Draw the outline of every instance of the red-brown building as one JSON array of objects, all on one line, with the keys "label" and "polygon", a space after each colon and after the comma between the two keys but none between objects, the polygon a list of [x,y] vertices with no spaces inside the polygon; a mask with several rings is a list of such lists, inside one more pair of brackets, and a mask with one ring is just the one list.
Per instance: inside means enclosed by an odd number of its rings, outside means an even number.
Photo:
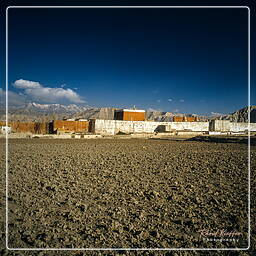
[{"label": "red-brown building", "polygon": [[176,116],[173,117],[173,122],[184,122],[184,117]]},{"label": "red-brown building", "polygon": [[[44,122],[43,123],[37,122],[21,122],[17,121],[15,122],[8,122],[8,126],[11,127],[11,131],[15,133],[24,133],[41,134],[47,134],[48,132],[48,123]],[[0,121],[0,126],[5,126],[5,122],[3,120],[1,123]]]},{"label": "red-brown building", "polygon": [[198,117],[187,117],[183,116],[185,117],[175,116],[173,118],[173,122],[196,122],[198,121]]},{"label": "red-brown building", "polygon": [[60,120],[55,120],[50,123],[50,133],[69,133],[73,132],[84,133],[88,132],[89,122],[90,121],[78,121]]},{"label": "red-brown building", "polygon": [[116,120],[133,121],[145,121],[145,110],[141,110],[127,109],[123,109],[119,110],[115,110],[114,115],[114,119]]}]

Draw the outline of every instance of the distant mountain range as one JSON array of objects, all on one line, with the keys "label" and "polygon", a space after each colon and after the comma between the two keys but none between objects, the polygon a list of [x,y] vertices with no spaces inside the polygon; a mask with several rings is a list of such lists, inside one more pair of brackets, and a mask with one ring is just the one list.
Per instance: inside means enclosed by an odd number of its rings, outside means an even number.
[{"label": "distant mountain range", "polygon": [[44,104],[32,103],[28,103],[28,104],[24,106],[25,107],[20,110],[23,111],[33,111],[47,113],[60,113],[58,114],[65,113],[70,114],[87,110],[90,107],[86,106],[81,106],[74,104],[67,105],[57,104]]},{"label": "distant mountain range", "polygon": [[[98,108],[87,106],[82,106],[74,104],[67,105],[57,104],[47,104],[29,103],[21,107],[17,108],[13,107],[9,107],[8,111],[9,111],[8,117],[9,121],[49,121],[55,119],[73,118],[77,119],[79,118],[88,119],[92,118],[105,119],[114,119],[114,110],[117,108]],[[222,114],[211,116],[202,116],[194,114],[189,114],[166,112],[156,111],[150,110],[146,111],[146,119],[154,121],[172,121],[173,116],[198,116],[200,120],[218,119],[225,120],[230,120],[236,122],[248,122],[248,109],[247,107],[233,113],[229,115],[220,115]],[[256,106],[251,106],[250,116],[251,122],[256,122]],[[1,106],[0,111],[0,120],[5,120],[5,108]]]}]

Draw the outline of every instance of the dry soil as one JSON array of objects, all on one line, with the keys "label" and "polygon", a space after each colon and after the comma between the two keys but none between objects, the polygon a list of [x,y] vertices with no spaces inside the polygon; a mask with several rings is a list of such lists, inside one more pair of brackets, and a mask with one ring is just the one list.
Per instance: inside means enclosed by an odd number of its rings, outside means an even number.
[{"label": "dry soil", "polygon": [[[8,172],[8,210],[9,248],[43,248],[47,247],[60,248],[178,248],[247,247],[248,223],[248,149],[246,144],[156,140],[131,139],[127,140],[117,139],[78,140],[32,139],[11,139],[9,143]],[[50,252],[10,252],[4,248],[5,232],[4,227],[5,190],[3,185],[1,192],[1,206],[3,215],[1,219],[1,255],[57,255]],[[200,230],[235,232],[240,232],[235,241],[207,241]],[[5,141],[1,140],[1,179],[5,177]],[[252,199],[252,215],[255,215],[254,199]],[[251,157],[255,158],[255,147],[252,147]],[[251,169],[255,171],[255,161],[251,161]],[[251,183],[255,184],[255,175],[253,171]],[[74,252],[75,255],[83,255],[83,252]]]}]

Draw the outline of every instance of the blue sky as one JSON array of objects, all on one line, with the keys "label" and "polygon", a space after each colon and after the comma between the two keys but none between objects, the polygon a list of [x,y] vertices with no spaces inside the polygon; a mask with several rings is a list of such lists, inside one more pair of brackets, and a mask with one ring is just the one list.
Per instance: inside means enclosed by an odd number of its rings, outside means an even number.
[{"label": "blue sky", "polygon": [[[247,50],[247,17],[248,13],[247,9],[9,9],[9,89],[17,99],[42,103],[67,103],[83,104],[99,107],[131,107],[135,104],[137,108],[177,112],[204,114],[217,113],[230,113],[247,105],[247,63],[248,59]],[[252,88],[251,104],[256,104],[256,99]],[[254,80],[252,85],[254,89]]]}]

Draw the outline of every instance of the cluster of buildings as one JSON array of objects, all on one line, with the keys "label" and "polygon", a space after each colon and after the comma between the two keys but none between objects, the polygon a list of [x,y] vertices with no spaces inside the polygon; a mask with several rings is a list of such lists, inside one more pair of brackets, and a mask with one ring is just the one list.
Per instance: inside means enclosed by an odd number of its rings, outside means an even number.
[{"label": "cluster of buildings", "polygon": [[[236,123],[225,120],[213,120],[209,122],[205,122],[199,121],[197,117],[173,117],[173,122],[164,122],[146,121],[145,110],[127,109],[122,109],[120,110],[115,110],[114,115],[114,120],[92,119],[88,120],[84,119],[74,120],[75,119],[61,120],[55,120],[48,122],[38,123],[40,122],[9,122],[7,127],[4,121],[0,123],[2,133],[20,133],[43,134],[94,134],[105,135],[128,134],[138,134],[167,133],[173,134],[194,133],[248,133],[248,123]],[[250,126],[250,131],[256,131],[256,123],[252,123]]]}]

